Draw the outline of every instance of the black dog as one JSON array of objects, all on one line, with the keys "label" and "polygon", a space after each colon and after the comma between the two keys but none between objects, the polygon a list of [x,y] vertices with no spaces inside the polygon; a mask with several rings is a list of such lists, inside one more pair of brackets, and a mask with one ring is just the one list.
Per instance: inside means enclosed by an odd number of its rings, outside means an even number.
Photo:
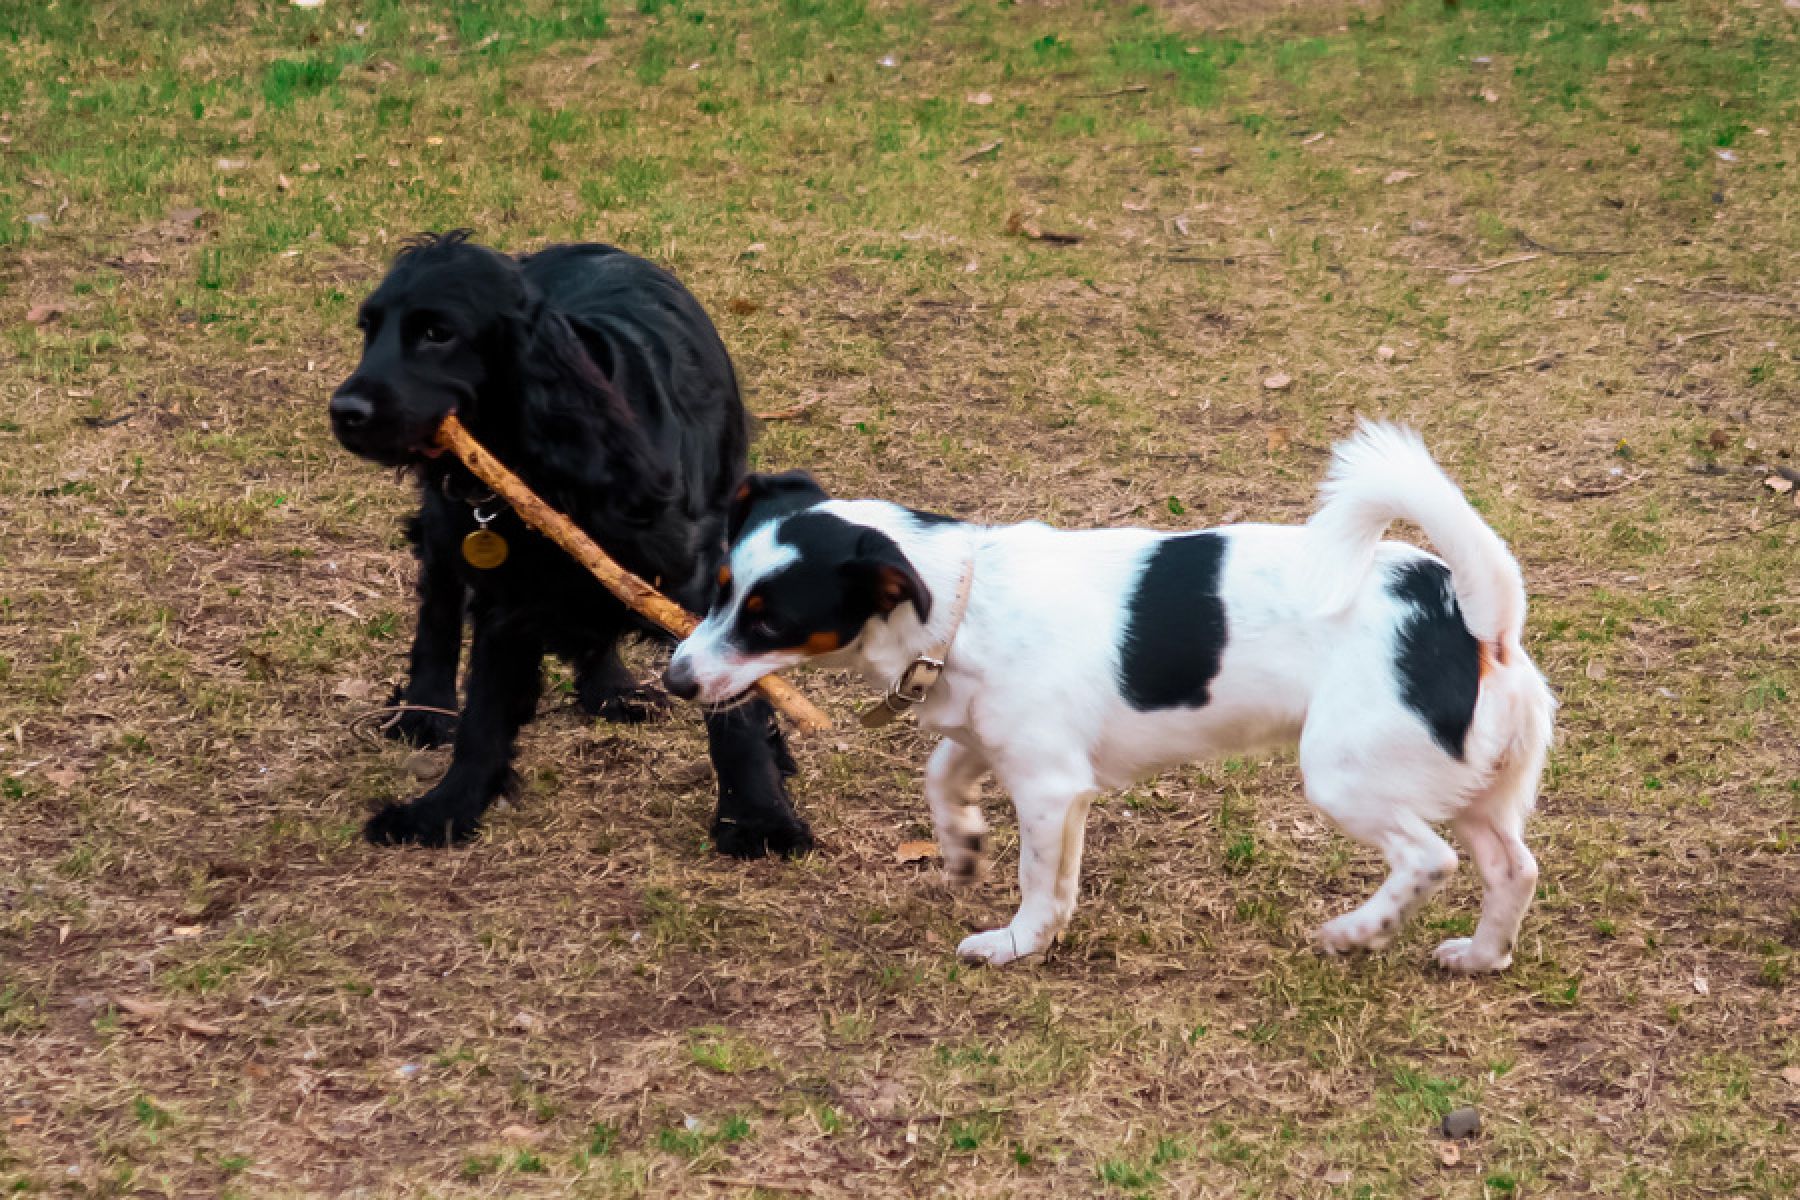
[{"label": "black dog", "polygon": [[[434,447],[435,427],[453,411],[495,455],[623,564],[693,611],[708,609],[724,553],[723,530],[732,487],[745,471],[749,424],[727,352],[699,303],[667,272],[611,246],[562,245],[516,259],[474,244],[461,231],[411,240],[360,312],[363,358],[329,403],[334,434],[347,449],[379,463],[416,469],[423,501],[412,530],[421,561],[420,612],[405,700],[453,709],[464,598],[474,627],[466,694],[447,775],[421,798],[377,812],[364,831],[372,841],[444,844],[470,838],[491,801],[517,781],[511,769],[516,734],[536,709],[542,655],[553,652],[576,666],[586,706],[627,718],[646,702],[617,659],[616,643],[626,634],[669,640],[622,605],[573,559],[527,527],[460,464]],[[793,811],[782,777],[795,769],[766,703],[758,700],[706,716],[720,799],[710,833],[720,851],[742,857],[805,852],[811,833]],[[440,738],[445,728],[426,721],[403,731],[421,742]]]}]

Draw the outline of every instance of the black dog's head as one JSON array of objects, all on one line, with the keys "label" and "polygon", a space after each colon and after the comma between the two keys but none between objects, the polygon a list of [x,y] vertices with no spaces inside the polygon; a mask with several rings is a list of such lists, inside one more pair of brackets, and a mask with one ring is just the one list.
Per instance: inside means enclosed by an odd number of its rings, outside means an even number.
[{"label": "black dog's head", "polygon": [[453,412],[472,419],[484,394],[509,381],[495,378],[515,363],[518,331],[529,323],[536,300],[514,259],[468,241],[468,231],[423,236],[409,241],[378,288],[360,307],[358,323],[365,340],[359,365],[330,398],[330,415],[334,435],[351,452],[386,465],[405,465],[436,454],[433,435],[443,418]]}]

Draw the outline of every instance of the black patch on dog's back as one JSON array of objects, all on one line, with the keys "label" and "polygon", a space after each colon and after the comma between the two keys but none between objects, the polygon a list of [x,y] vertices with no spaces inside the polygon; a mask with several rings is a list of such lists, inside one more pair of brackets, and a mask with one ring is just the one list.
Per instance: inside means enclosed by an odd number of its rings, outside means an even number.
[{"label": "black patch on dog's back", "polygon": [[1391,571],[1387,591],[1411,610],[1402,620],[1397,633],[1395,666],[1403,700],[1430,729],[1434,739],[1445,751],[1461,761],[1479,689],[1480,657],[1478,641],[1467,629],[1452,587],[1449,569],[1441,562],[1422,558],[1397,566]]},{"label": "black patch on dog's back", "polygon": [[1119,686],[1126,701],[1140,711],[1180,707],[1199,708],[1209,703],[1209,685],[1219,671],[1227,634],[1224,608],[1219,589],[1226,540],[1214,532],[1167,537],[1152,551],[1131,598],[1120,651]]}]

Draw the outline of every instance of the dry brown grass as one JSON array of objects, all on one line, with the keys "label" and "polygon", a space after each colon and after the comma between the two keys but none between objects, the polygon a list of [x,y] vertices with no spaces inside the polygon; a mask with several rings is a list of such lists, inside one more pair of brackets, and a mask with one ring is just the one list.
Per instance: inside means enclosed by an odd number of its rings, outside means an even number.
[{"label": "dry brown grass", "polygon": [[[1800,1103],[1796,507],[1762,482],[1797,449],[1796,21],[1780,5],[1521,3],[1279,13],[1220,36],[1211,20],[1073,4],[905,8],[831,0],[616,13],[596,40],[573,3],[355,12],[224,2],[174,11],[66,3],[0,19],[12,75],[0,82],[0,287],[0,1124],[0,1185],[82,1195],[958,1194],[1781,1196],[1800,1188]],[[402,234],[459,223],[511,248],[599,235],[673,264],[717,314],[758,409],[811,406],[764,432],[761,463],[811,466],[832,486],[986,518],[1192,525],[1304,514],[1328,445],[1359,411],[1414,421],[1518,551],[1533,589],[1532,648],[1563,698],[1562,738],[1533,834],[1545,877],[1513,970],[1496,979],[1448,979],[1426,967],[1427,948],[1474,909],[1463,877],[1391,952],[1348,964],[1315,958],[1306,931],[1368,890],[1378,870],[1305,809],[1289,757],[1176,771],[1095,807],[1083,909],[1053,961],[1029,970],[967,971],[951,960],[957,937],[1010,911],[1008,821],[996,883],[958,894],[893,849],[926,833],[917,734],[846,732],[802,747],[798,794],[823,844],[807,862],[737,865],[709,855],[698,722],[626,730],[585,722],[553,687],[523,745],[527,796],[463,853],[375,851],[355,838],[368,807],[413,790],[405,752],[355,742],[344,722],[385,692],[410,631],[403,490],[330,444],[322,400],[355,353],[350,311]],[[1479,1106],[1486,1129],[1446,1166],[1434,1122],[1454,1102]],[[1010,213],[1085,240],[1062,248],[1006,234]],[[807,681],[839,713],[863,697],[841,679]]]}]

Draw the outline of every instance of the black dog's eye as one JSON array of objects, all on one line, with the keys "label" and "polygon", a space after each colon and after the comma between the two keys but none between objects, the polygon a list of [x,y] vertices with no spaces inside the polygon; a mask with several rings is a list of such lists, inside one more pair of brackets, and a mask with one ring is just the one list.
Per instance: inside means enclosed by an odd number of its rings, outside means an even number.
[{"label": "black dog's eye", "polygon": [[421,333],[422,340],[431,344],[441,345],[450,342],[455,336],[454,331],[447,326],[435,322],[426,326]]},{"label": "black dog's eye", "polygon": [[778,631],[776,625],[769,619],[765,617],[755,619],[749,622],[746,627],[746,632],[758,638],[772,640],[776,639]]}]

